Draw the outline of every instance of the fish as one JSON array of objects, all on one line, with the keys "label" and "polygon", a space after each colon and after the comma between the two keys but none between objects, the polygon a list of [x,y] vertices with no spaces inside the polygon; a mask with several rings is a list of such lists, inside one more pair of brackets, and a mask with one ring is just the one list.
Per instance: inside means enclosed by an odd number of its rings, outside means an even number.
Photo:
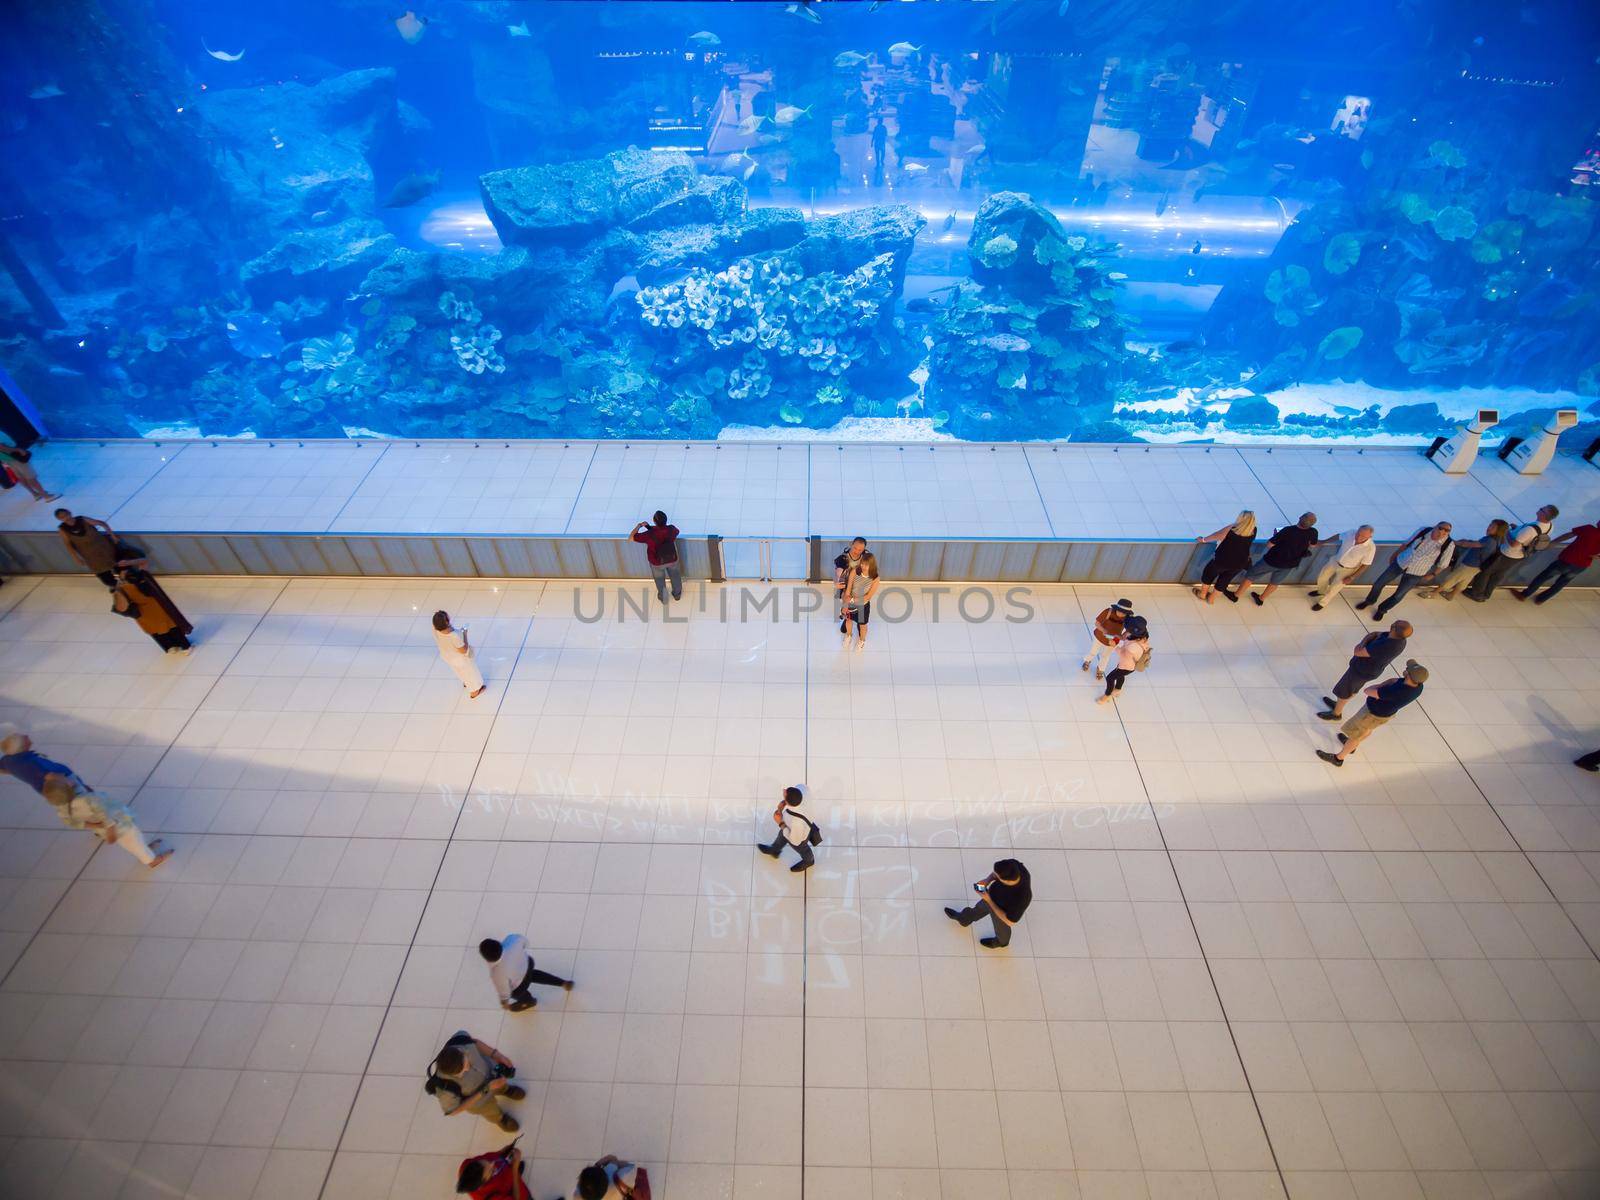
[{"label": "fish", "polygon": [[1190,251],[1191,254],[1198,255],[1202,253],[1203,247],[1201,240],[1197,240],[1193,245]]},{"label": "fish", "polygon": [[60,97],[65,94],[63,90],[53,83],[49,83],[32,89],[28,95],[31,100],[42,100]]},{"label": "fish", "polygon": [[61,378],[84,378],[84,372],[63,366],[59,365],[53,365],[48,368],[48,375]]},{"label": "fish", "polygon": [[814,8],[810,0],[801,0],[801,2],[788,4],[785,11],[791,15],[796,15],[812,23],[821,25],[822,21],[821,15]]},{"label": "fish", "polygon": [[904,169],[907,174],[916,174],[925,172],[929,169],[925,164],[913,162],[906,165]]},{"label": "fish", "polygon": [[424,33],[429,20],[419,17],[413,10],[408,10],[400,16],[394,19],[393,23],[402,39],[409,44],[414,44],[418,42]]},{"label": "fish", "polygon": [[747,135],[755,134],[768,119],[767,117],[758,115],[750,115],[741,120],[737,127],[740,133]]},{"label": "fish", "polygon": [[901,41],[891,45],[888,49],[890,55],[898,57],[905,57],[919,52],[921,48],[905,41]]},{"label": "fish", "polygon": [[644,287],[662,287],[671,286],[682,282],[692,274],[692,269],[683,267],[657,268],[645,267],[636,272],[635,277]]},{"label": "fish", "polygon": [[509,35],[514,38],[531,38],[532,34],[526,21],[513,25],[506,26]]},{"label": "fish", "polygon": [[947,231],[952,230],[956,222],[957,214],[955,210],[952,210],[945,219],[942,225],[942,230]]},{"label": "fish", "polygon": [[792,105],[782,105],[777,108],[775,116],[775,123],[779,126],[787,126],[792,125],[810,112],[812,106],[807,106],[804,110]]},{"label": "fish", "polygon": [[708,48],[721,45],[721,38],[714,33],[707,31],[699,31],[690,35],[687,40],[690,44],[704,48]]},{"label": "fish", "polygon": [[1068,11],[1070,4],[1070,0],[1060,0],[1057,14],[1059,18],[1064,17]]},{"label": "fish", "polygon": [[411,173],[396,183],[383,204],[384,208],[402,208],[415,204],[433,192],[439,183],[441,176],[439,170],[429,174]]},{"label": "fish", "polygon": [[889,0],[873,0],[869,8],[869,14],[878,11],[885,4],[889,2]]},{"label": "fish", "polygon": [[641,286],[636,275],[628,274],[620,278],[612,288],[607,299],[608,304],[620,297],[635,294],[640,290]]},{"label": "fish", "polygon": [[209,56],[219,61],[228,62],[236,62],[244,58],[245,50],[234,53],[210,49],[202,40],[202,47]]},{"label": "fish", "polygon": [[843,68],[858,67],[868,61],[868,56],[859,52],[847,50],[841,52],[835,56],[833,63],[836,68]]},{"label": "fish", "polygon": [[1167,195],[1163,194],[1157,203],[1155,210],[1155,214],[1159,219],[1167,210],[1169,201]]},{"label": "fish", "polygon": [[965,151],[965,157],[976,158],[987,152],[987,147],[985,143],[980,142],[974,144]]}]

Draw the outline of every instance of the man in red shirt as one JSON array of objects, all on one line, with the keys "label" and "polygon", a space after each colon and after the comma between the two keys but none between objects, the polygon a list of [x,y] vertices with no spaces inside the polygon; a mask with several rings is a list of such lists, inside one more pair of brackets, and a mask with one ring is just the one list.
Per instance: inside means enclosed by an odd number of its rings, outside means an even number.
[{"label": "man in red shirt", "polygon": [[[1565,549],[1522,589],[1514,593],[1519,602],[1533,597],[1535,604],[1542,604],[1564,589],[1570,581],[1589,567],[1600,552],[1600,528],[1593,524],[1584,524],[1576,527],[1550,542],[1552,547],[1570,540],[1571,544]],[[1541,585],[1554,580],[1538,597],[1531,596]]]},{"label": "man in red shirt", "polygon": [[474,1200],[530,1200],[530,1193],[522,1177],[522,1157],[514,1142],[498,1151],[493,1151],[465,1160],[460,1164],[456,1189],[458,1194],[469,1195]]},{"label": "man in red shirt", "polygon": [[676,543],[679,533],[678,527],[668,524],[666,514],[658,509],[653,515],[653,525],[640,521],[631,532],[631,540],[645,545],[652,576],[655,582],[659,600],[665,605],[667,598],[667,585],[670,580],[673,600],[682,599],[682,570]]}]

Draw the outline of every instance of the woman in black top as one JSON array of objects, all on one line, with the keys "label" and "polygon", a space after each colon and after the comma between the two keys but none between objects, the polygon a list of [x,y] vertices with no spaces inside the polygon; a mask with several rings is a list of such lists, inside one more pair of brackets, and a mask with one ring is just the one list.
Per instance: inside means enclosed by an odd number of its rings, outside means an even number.
[{"label": "woman in black top", "polygon": [[1191,589],[1197,597],[1213,605],[1218,591],[1235,604],[1239,598],[1228,590],[1233,577],[1250,564],[1252,547],[1256,530],[1256,520],[1253,511],[1243,510],[1230,526],[1226,526],[1209,535],[1195,539],[1197,543],[1218,543],[1218,548],[1214,556],[1204,567],[1200,583]]}]

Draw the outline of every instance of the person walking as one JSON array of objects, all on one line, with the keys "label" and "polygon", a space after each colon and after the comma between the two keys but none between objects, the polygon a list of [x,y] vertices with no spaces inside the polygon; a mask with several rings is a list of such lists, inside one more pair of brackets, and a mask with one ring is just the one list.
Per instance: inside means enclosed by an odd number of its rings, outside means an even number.
[{"label": "person walking", "polygon": [[651,1190],[647,1170],[619,1159],[616,1155],[608,1155],[580,1171],[572,1200],[651,1200]]},{"label": "person walking", "polygon": [[149,572],[140,567],[124,566],[117,574],[117,584],[112,588],[113,611],[134,621],[165,653],[186,656],[192,653],[193,647],[188,635],[193,632],[193,626],[171,600]]},{"label": "person walking", "polygon": [[153,869],[160,866],[172,856],[173,850],[164,847],[161,838],[149,842],[135,822],[130,808],[122,802],[90,790],[77,779],[67,774],[52,772],[44,777],[41,793],[67,828],[92,831],[105,843],[119,845],[145,866]]},{"label": "person walking", "polygon": [[1409,622],[1401,619],[1395,621],[1387,631],[1375,631],[1367,634],[1355,646],[1346,669],[1332,689],[1332,695],[1322,697],[1325,708],[1316,715],[1326,721],[1340,720],[1349,699],[1378,679],[1405,650],[1414,629]]},{"label": "person walking", "polygon": [[1125,622],[1124,630],[1115,647],[1116,665],[1105,677],[1105,691],[1096,701],[1096,705],[1106,705],[1118,698],[1128,676],[1133,672],[1145,670],[1148,666],[1151,654],[1148,627],[1143,618],[1132,616]]},{"label": "person walking", "polygon": [[987,916],[991,918],[992,936],[980,938],[980,944],[992,950],[1009,946],[1012,930],[1021,920],[1032,900],[1031,877],[1027,869],[1019,860],[1008,858],[994,862],[992,874],[972,885],[979,898],[970,907],[960,910],[946,906],[943,912],[964,928]]},{"label": "person walking", "polygon": [[500,1100],[519,1101],[525,1098],[525,1090],[514,1083],[515,1065],[495,1048],[461,1030],[450,1038],[430,1065],[424,1091],[436,1099],[446,1116],[466,1111],[497,1125],[504,1133],[515,1133],[520,1127],[519,1122],[501,1109]]},{"label": "person walking", "polygon": [[1402,708],[1420,698],[1429,673],[1417,660],[1408,660],[1402,677],[1364,689],[1366,702],[1361,711],[1345,722],[1339,735],[1342,746],[1337,753],[1317,749],[1317,756],[1332,765],[1342,767],[1346,760],[1371,733],[1389,721]]},{"label": "person walking", "polygon": [[[1555,559],[1544,567],[1525,587],[1514,593],[1519,602],[1534,598],[1534,603],[1541,605],[1559,593],[1577,576],[1590,567],[1600,550],[1600,528],[1593,524],[1584,524],[1576,527],[1550,542],[1551,547],[1571,542]],[[1541,595],[1534,597],[1533,593],[1546,583],[1550,584]]]},{"label": "person walking", "polygon": [[[869,551],[865,551],[850,568],[845,583],[844,614],[847,626],[853,625],[856,633],[855,648],[857,652],[864,650],[872,600],[879,589],[881,583],[876,557]],[[847,628],[845,635],[845,644],[849,644],[851,638]]]},{"label": "person walking", "polygon": [[873,187],[884,187],[888,133],[881,115],[874,123],[870,135],[874,164]]},{"label": "person walking", "polygon": [[659,600],[664,606],[667,602],[667,589],[670,581],[672,600],[682,599],[682,567],[676,544],[679,535],[678,527],[670,524],[664,511],[658,510],[652,516],[653,525],[640,521],[630,533],[631,541],[643,544],[646,548],[647,561],[655,584]]},{"label": "person walking", "polygon": [[836,590],[836,600],[840,616],[840,634],[849,634],[849,619],[846,613],[845,601],[848,584],[848,577],[863,555],[867,552],[868,546],[864,538],[856,536],[844,552],[836,556],[833,564]]},{"label": "person walking", "polygon": [[40,483],[35,470],[30,463],[32,455],[29,450],[6,443],[0,443],[0,465],[9,470],[13,477],[38,501],[52,500],[59,498],[59,493],[47,492]]},{"label": "person walking", "polygon": [[520,1012],[536,1006],[538,1001],[529,992],[533,983],[562,988],[570,992],[574,985],[573,981],[537,969],[527,947],[526,939],[521,934],[511,934],[501,940],[485,939],[479,943],[480,956],[488,963],[491,982],[496,991],[502,1008],[512,1012]]},{"label": "person walking", "polygon": [[1121,599],[1101,610],[1094,619],[1089,651],[1081,665],[1081,670],[1086,672],[1094,665],[1095,679],[1104,679],[1105,667],[1109,666],[1116,654],[1117,645],[1122,636],[1125,620],[1132,615],[1131,601]]},{"label": "person walking", "polygon": [[72,558],[96,576],[109,588],[117,586],[117,571],[124,565],[143,561],[143,554],[119,540],[107,522],[73,513],[65,508],[58,508],[54,514],[58,520],[58,533]]},{"label": "person walking", "polygon": [[1546,549],[1559,509],[1554,505],[1545,505],[1538,510],[1534,521],[1520,526],[1502,546],[1497,557],[1484,565],[1465,593],[1468,598],[1480,603],[1489,600],[1502,580],[1520,565],[1528,553]]},{"label": "person walking", "polygon": [[[1281,528],[1274,532],[1261,559],[1249,568],[1236,590],[1234,598],[1247,593],[1259,607],[1295,569],[1297,569],[1319,541],[1315,513],[1305,512],[1295,525]],[[1259,594],[1250,589],[1256,579],[1266,579],[1266,585]]]},{"label": "person walking", "polygon": [[771,817],[779,827],[777,835],[769,846],[757,842],[759,851],[775,859],[780,858],[785,844],[794,848],[801,860],[790,867],[791,872],[798,873],[809,869],[815,861],[812,847],[822,841],[821,832],[810,817],[800,811],[799,807],[808,798],[804,784],[786,787]]},{"label": "person walking", "polygon": [[[1393,552],[1387,565],[1373,582],[1365,598],[1354,606],[1359,611],[1377,604],[1371,618],[1381,621],[1413,588],[1431,581],[1439,574],[1448,572],[1454,553],[1450,522],[1442,521],[1434,526],[1421,528]],[[1381,593],[1391,582],[1397,583],[1394,592],[1379,604]]]},{"label": "person walking", "polygon": [[1484,566],[1502,550],[1509,536],[1510,526],[1504,519],[1496,519],[1489,522],[1482,538],[1469,540],[1465,539],[1456,541],[1457,553],[1454,564],[1432,588],[1417,588],[1419,598],[1427,599],[1435,597],[1451,600],[1470,584]]},{"label": "person walking", "polygon": [[1191,589],[1195,596],[1213,605],[1215,597],[1219,592],[1231,602],[1237,603],[1238,596],[1229,590],[1229,585],[1236,574],[1248,568],[1257,525],[1255,514],[1249,510],[1242,510],[1231,525],[1225,526],[1209,535],[1195,538],[1196,544],[1215,543],[1218,549],[1203,568],[1200,583]]},{"label": "person walking", "polygon": [[52,774],[62,775],[86,791],[91,789],[67,766],[45,757],[34,750],[30,736],[20,733],[13,733],[0,740],[0,773],[9,775],[30,787],[42,796],[46,778]]},{"label": "person walking", "polygon": [[1375,558],[1374,528],[1370,525],[1361,525],[1336,537],[1317,542],[1318,546],[1337,543],[1339,548],[1318,576],[1315,589],[1309,595],[1317,601],[1312,606],[1312,611],[1322,611],[1347,585],[1352,584],[1364,569],[1372,564]]},{"label": "person walking", "polygon": [[467,626],[454,627],[447,610],[438,610],[432,616],[432,627],[439,655],[468,691],[469,699],[477,699],[486,689],[486,683],[478,666],[474,649],[470,643]]},{"label": "person walking", "polygon": [[464,1160],[459,1164],[456,1188],[457,1194],[470,1196],[472,1200],[531,1200],[531,1194],[522,1175],[522,1155],[515,1141],[497,1151],[492,1151]]}]

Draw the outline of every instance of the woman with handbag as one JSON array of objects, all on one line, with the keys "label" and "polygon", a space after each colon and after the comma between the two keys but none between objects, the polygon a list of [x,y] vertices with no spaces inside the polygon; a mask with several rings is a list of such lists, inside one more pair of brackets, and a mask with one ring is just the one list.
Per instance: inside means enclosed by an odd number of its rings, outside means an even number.
[{"label": "woman with handbag", "polygon": [[188,636],[194,628],[150,574],[140,567],[125,567],[120,572],[112,591],[114,612],[132,619],[167,653],[189,654],[193,651]]},{"label": "woman with handbag", "polygon": [[45,491],[30,463],[31,453],[26,449],[0,442],[0,465],[9,471],[16,481],[32,494],[36,501],[59,499],[59,494]]}]

